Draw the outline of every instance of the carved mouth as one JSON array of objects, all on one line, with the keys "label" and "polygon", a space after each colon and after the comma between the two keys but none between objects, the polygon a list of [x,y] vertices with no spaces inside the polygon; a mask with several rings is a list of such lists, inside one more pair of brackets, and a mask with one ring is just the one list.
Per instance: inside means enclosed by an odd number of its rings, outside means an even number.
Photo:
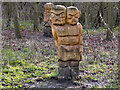
[{"label": "carved mouth", "polygon": [[64,19],[60,20],[56,19],[58,20],[55,20],[55,22],[62,22],[66,20]]},{"label": "carved mouth", "polygon": [[76,21],[71,21],[74,23],[76,23]]}]

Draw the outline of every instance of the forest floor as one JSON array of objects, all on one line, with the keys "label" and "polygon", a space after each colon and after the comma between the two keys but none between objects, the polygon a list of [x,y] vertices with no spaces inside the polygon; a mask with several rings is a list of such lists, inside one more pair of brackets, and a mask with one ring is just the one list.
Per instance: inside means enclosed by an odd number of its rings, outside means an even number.
[{"label": "forest floor", "polygon": [[2,33],[3,44],[2,55],[2,63],[1,61],[2,67],[2,76],[0,82],[2,83],[0,86],[2,88],[87,88],[116,88],[120,87],[118,80],[118,74],[117,76],[118,70],[118,65],[117,67],[118,61],[117,57],[118,51],[118,43],[116,34],[115,33],[112,41],[106,41],[105,38],[105,32],[101,30],[102,31],[95,31],[93,30],[89,31],[89,34],[83,34],[83,42],[84,46],[83,59],[80,63],[80,72],[79,79],[75,79],[72,81],[59,81],[57,78],[58,74],[59,75],[58,71],[57,58],[57,49],[55,45],[54,40],[53,38],[43,37],[43,33],[40,31],[36,32],[27,30],[20,31],[23,37],[22,39],[15,39],[14,31],[12,30],[4,30]]}]

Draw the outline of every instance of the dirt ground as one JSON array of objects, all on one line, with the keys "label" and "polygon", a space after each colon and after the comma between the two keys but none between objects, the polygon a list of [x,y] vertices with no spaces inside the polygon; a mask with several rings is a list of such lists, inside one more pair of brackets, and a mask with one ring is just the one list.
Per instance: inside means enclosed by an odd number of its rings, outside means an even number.
[{"label": "dirt ground", "polygon": [[[84,60],[81,62],[80,67],[80,76],[79,80],[71,81],[65,81],[63,80],[61,81],[54,77],[48,79],[44,79],[38,80],[35,78],[34,77],[30,79],[36,80],[37,82],[33,84],[24,83],[23,86],[29,88],[77,88],[81,89],[86,88],[90,88],[97,85],[99,87],[103,87],[104,85],[109,86],[113,84],[108,80],[112,78],[114,82],[115,81],[117,80],[117,77],[113,78],[109,76],[116,76],[117,73],[114,67],[117,65],[117,56],[113,55],[117,50],[118,41],[117,40],[116,36],[114,37],[112,43],[111,41],[107,41],[103,38],[105,38],[105,33],[104,32],[100,33],[86,34],[83,35],[84,53],[83,51]],[[23,37],[23,39],[18,41],[22,43],[23,44],[19,44],[21,48],[17,47],[15,47],[15,45],[17,41],[14,36],[14,31],[10,30],[8,31],[4,31],[2,34],[4,43],[3,44],[3,48],[7,46],[7,41],[8,43],[11,39],[11,48],[15,49],[13,50],[17,50],[30,46],[25,42],[32,42],[36,43],[37,47],[44,48],[48,50],[49,50],[49,53],[47,54],[50,54],[51,50],[57,51],[57,49],[54,42],[54,38],[44,37],[42,32],[25,31],[22,31],[21,33]],[[94,62],[97,62],[97,66],[94,67],[98,67],[102,69],[102,72],[101,70],[95,71],[90,71],[89,66],[91,66],[91,61],[92,59],[94,65]],[[101,68],[103,67],[102,65],[104,64],[109,67],[107,67],[107,70],[104,70],[106,67],[105,68]],[[106,60],[104,63],[103,60]],[[108,76],[107,73],[110,73]],[[54,54],[53,56],[50,57],[54,57]],[[94,69],[93,66],[92,68]],[[56,61],[55,63],[57,63]],[[102,76],[99,76],[100,75]],[[95,78],[92,78],[93,77]]]}]

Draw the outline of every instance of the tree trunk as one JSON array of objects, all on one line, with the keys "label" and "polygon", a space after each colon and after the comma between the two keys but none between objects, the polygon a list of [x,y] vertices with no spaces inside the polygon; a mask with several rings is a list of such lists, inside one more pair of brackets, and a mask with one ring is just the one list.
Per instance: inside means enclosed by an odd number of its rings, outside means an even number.
[{"label": "tree trunk", "polygon": [[[119,78],[118,82],[120,82],[120,26],[119,28],[118,41],[118,70],[119,68],[118,75],[118,80]],[[119,3],[119,15],[118,19],[120,19],[120,0]]]},{"label": "tree trunk", "polygon": [[13,19],[14,23],[15,33],[16,38],[20,38],[18,39],[22,38],[20,33],[18,20],[18,16],[17,13],[18,15],[17,10],[17,5],[15,4],[18,4],[14,2],[12,3],[13,7],[13,16],[14,14]]},{"label": "tree trunk", "polygon": [[8,4],[7,9],[7,29],[10,30],[10,26],[11,18],[11,3],[9,2],[7,2],[7,6]]},{"label": "tree trunk", "polygon": [[84,2],[85,14],[85,29],[88,35],[88,2]]},{"label": "tree trunk", "polygon": [[[95,28],[98,28],[102,26],[101,18],[102,16],[103,18],[103,9],[104,5],[103,2],[100,2],[99,11],[98,9],[96,20],[95,18],[96,23],[95,24]],[[101,13],[101,17],[100,16]]]},{"label": "tree trunk", "polygon": [[119,31],[118,40],[118,55],[120,59],[120,29],[119,27]]},{"label": "tree trunk", "polygon": [[38,13],[38,23],[40,24],[41,23],[41,19],[42,15],[41,14],[42,10],[41,6],[41,2],[39,2],[38,5],[37,9]]},{"label": "tree trunk", "polygon": [[118,82],[120,82],[120,29],[119,27],[119,31],[118,40]]},{"label": "tree trunk", "polygon": [[118,26],[119,26],[120,18],[119,19],[119,14],[118,12],[116,18],[115,23],[115,27]]},{"label": "tree trunk", "polygon": [[[103,14],[104,8],[103,10],[104,6],[103,2],[101,2],[100,5],[100,12],[102,17],[103,17],[104,19]],[[99,20],[98,18],[99,23],[99,27],[102,27],[103,26],[99,15]]]},{"label": "tree trunk", "polygon": [[108,2],[108,22],[109,28],[107,30],[106,36],[106,40],[111,41],[113,37],[113,31],[112,33],[113,26],[113,22],[112,24],[113,20],[112,13],[113,13],[112,6],[113,8],[112,3],[113,2]]},{"label": "tree trunk", "polygon": [[[120,56],[120,26],[119,28],[118,32],[119,30],[118,41],[119,45],[117,46],[119,46],[118,50],[119,52],[118,53]],[[120,1],[119,4],[119,15],[118,19],[120,19]],[[120,24],[120,23],[119,22],[119,24]]]},{"label": "tree trunk", "polygon": [[71,0],[70,5],[73,6],[73,1]]},{"label": "tree trunk", "polygon": [[37,4],[36,2],[33,2],[34,13],[33,11],[34,15],[34,18],[33,16],[34,22],[34,30],[36,31],[40,30],[38,28],[38,21],[39,17],[38,19],[38,14],[37,7],[38,9]]}]

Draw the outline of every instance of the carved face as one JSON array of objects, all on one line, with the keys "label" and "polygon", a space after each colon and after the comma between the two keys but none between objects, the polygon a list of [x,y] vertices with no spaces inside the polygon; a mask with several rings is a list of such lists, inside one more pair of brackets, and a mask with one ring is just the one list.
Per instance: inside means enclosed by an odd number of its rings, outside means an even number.
[{"label": "carved face", "polygon": [[67,23],[71,24],[72,25],[78,24],[77,23],[80,16],[80,11],[75,7],[73,6],[69,6],[71,7],[67,7]]},{"label": "carved face", "polygon": [[45,10],[44,15],[44,22],[46,25],[50,25],[50,21],[51,9],[53,8],[54,4],[52,3],[46,3],[44,6]]},{"label": "carved face", "polygon": [[49,10],[47,11],[51,10],[54,5],[53,3],[46,3],[44,6],[45,10]]},{"label": "carved face", "polygon": [[66,8],[64,6],[60,5],[56,5],[51,12],[52,14],[51,13],[51,18],[52,24],[57,25],[64,25],[66,21]]}]

